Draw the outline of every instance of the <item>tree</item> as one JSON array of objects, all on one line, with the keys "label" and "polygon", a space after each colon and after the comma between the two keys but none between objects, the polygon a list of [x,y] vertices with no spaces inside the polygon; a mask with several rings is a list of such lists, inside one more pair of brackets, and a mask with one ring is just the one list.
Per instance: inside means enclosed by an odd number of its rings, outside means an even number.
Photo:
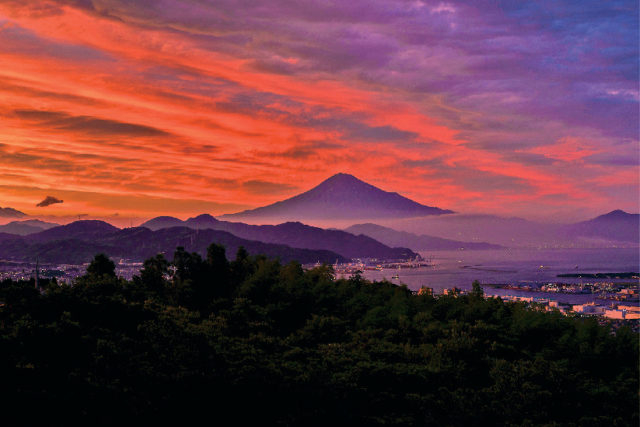
[{"label": "tree", "polygon": [[230,266],[231,268],[232,282],[234,286],[236,286],[243,282],[246,278],[252,274],[254,270],[248,253],[244,247],[240,246],[237,251],[235,260],[231,262]]},{"label": "tree", "polygon": [[91,262],[87,269],[87,273],[92,276],[97,277],[101,277],[105,276],[116,278],[115,269],[115,263],[104,254],[102,253],[95,256]]},{"label": "tree", "polygon": [[484,292],[479,281],[475,279],[472,283],[472,287],[471,296],[478,298],[483,298],[484,296]]},{"label": "tree", "polygon": [[226,257],[226,251],[224,246],[214,243],[212,243],[207,249],[207,256],[206,260],[213,274],[218,276],[222,275],[226,277],[229,272],[229,263]]},{"label": "tree", "polygon": [[146,288],[156,291],[160,291],[164,287],[165,281],[164,277],[168,272],[169,263],[162,254],[155,255],[155,257],[145,260],[141,274],[142,282]]},{"label": "tree", "polygon": [[184,247],[178,247],[174,254],[173,265],[175,269],[174,281],[180,281],[184,282],[189,281],[195,281],[199,279],[203,272],[203,262],[201,257],[197,252],[190,253],[185,250]]},{"label": "tree", "polygon": [[[369,282],[366,278],[334,279],[329,265],[306,270],[297,262],[282,267],[277,260],[241,253],[233,269],[246,276],[236,291],[222,296],[218,291],[219,272],[211,265],[225,266],[222,248],[213,246],[205,259],[181,249],[176,253],[174,287],[167,280],[168,264],[161,254],[145,262],[141,277],[135,276],[133,282],[103,274],[111,262],[105,256],[93,261],[90,273],[78,279],[73,286],[50,286],[42,294],[34,286],[34,280],[0,280],[0,377],[3,381],[3,417],[21,419],[25,425],[88,424],[99,417],[106,424],[188,422],[212,416],[209,403],[216,402],[216,419],[234,418],[241,424],[324,426],[341,419],[341,424],[364,425],[638,425],[638,338],[633,329],[602,327],[596,319],[573,318],[491,298],[484,300],[480,283],[475,281],[467,297],[420,296],[389,282]],[[163,285],[162,293],[148,290],[155,279]],[[67,402],[73,401],[74,411],[69,412]],[[245,410],[249,400],[254,410]],[[40,411],[32,411],[34,400]]]},{"label": "tree", "polygon": [[207,254],[206,263],[208,270],[208,277],[207,282],[210,288],[209,293],[213,296],[227,296],[230,292],[230,264],[226,257],[226,252],[225,247],[219,244],[213,243],[207,248]]}]

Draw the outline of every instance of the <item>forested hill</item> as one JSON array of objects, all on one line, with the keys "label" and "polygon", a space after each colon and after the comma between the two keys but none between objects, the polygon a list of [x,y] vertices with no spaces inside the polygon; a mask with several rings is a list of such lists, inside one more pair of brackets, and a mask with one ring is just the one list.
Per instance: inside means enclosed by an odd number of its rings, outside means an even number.
[{"label": "forested hill", "polygon": [[229,263],[221,246],[211,245],[205,257],[179,249],[170,263],[160,255],[146,261],[140,276],[128,281],[115,277],[113,262],[98,255],[74,286],[59,286],[41,280],[42,293],[35,289],[33,281],[0,283],[0,337],[3,419],[18,419],[22,425],[118,424],[141,425],[202,422],[241,425],[323,426],[331,425],[461,426],[482,425],[593,425],[638,426],[638,337],[625,327],[613,334],[594,319],[572,318],[483,297],[478,285],[470,295],[433,297],[413,294],[405,287],[385,282],[371,283],[358,276],[335,281],[328,266],[305,271],[296,262],[284,265],[263,256],[250,256],[241,249]]},{"label": "forested hill", "polygon": [[339,230],[329,230],[311,226],[297,222],[289,222],[276,225],[252,225],[218,220],[207,214],[203,214],[184,221],[170,217],[158,217],[146,222],[141,225],[154,230],[180,225],[195,229],[210,229],[226,231],[245,239],[277,244],[284,244],[295,248],[318,249],[333,251],[348,259],[357,258],[402,259],[414,258],[418,255],[403,245],[386,245],[369,236],[363,235],[358,235]]},{"label": "forested hill", "polygon": [[72,264],[89,262],[95,253],[103,252],[112,257],[143,261],[158,253],[171,254],[176,247],[181,246],[188,250],[204,254],[208,245],[214,242],[225,245],[233,253],[241,246],[254,253],[264,253],[271,257],[278,257],[284,262],[295,260],[304,263],[347,261],[347,259],[336,253],[328,250],[315,250],[295,248],[281,244],[274,244],[244,239],[224,231],[212,230],[196,230],[185,227],[176,227],[153,231],[143,227],[128,228],[121,230],[101,221],[78,221],[68,225],[54,228],[27,236],[19,236],[0,234],[0,259],[27,261],[34,261],[37,257],[41,262],[54,263],[68,263]]}]

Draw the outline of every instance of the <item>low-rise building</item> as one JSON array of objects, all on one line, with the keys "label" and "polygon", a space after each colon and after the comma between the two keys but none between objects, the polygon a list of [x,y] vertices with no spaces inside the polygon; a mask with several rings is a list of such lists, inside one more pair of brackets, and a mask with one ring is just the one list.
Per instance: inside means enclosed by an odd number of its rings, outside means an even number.
[{"label": "low-rise building", "polygon": [[594,302],[584,304],[580,305],[573,305],[572,310],[577,313],[596,315],[601,315],[605,313],[605,307],[600,306],[595,304]]},{"label": "low-rise building", "polygon": [[605,310],[604,317],[611,319],[620,319],[625,320],[640,319],[640,311],[628,310],[626,306],[619,306],[614,309],[609,309]]},{"label": "low-rise building", "polygon": [[433,294],[433,288],[424,286],[422,286],[418,291],[418,295],[427,295],[432,296]]}]

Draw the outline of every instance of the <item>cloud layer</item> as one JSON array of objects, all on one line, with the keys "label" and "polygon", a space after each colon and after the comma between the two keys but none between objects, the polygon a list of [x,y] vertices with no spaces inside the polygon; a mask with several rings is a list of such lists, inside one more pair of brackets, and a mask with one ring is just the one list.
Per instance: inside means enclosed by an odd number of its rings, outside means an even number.
[{"label": "cloud layer", "polygon": [[121,215],[224,213],[269,203],[307,189],[336,172],[349,172],[386,190],[398,191],[422,203],[465,212],[476,211],[526,216],[585,217],[617,208],[637,211],[639,174],[638,113],[638,5],[636,1],[438,2],[393,0],[332,2],[162,0],[139,2],[120,0],[66,1],[58,0],[6,1],[0,3],[0,118],[0,201],[26,210],[33,194],[54,188],[65,192],[67,213],[109,214],[117,209]]}]

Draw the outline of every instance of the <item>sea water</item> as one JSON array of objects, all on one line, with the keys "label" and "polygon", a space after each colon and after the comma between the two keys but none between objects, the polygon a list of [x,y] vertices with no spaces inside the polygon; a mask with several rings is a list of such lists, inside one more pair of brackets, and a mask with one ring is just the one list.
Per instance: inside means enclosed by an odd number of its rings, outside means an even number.
[{"label": "sea water", "polygon": [[[412,269],[387,269],[380,271],[368,270],[362,275],[371,280],[380,280],[385,279],[398,284],[406,284],[409,289],[417,290],[422,286],[432,287],[435,293],[441,293],[443,289],[453,287],[468,290],[475,279],[484,284],[508,284],[547,283],[560,282],[564,283],[623,282],[638,282],[637,279],[614,279],[558,278],[557,274],[567,274],[623,272],[640,272],[640,248],[606,248],[604,249],[525,249],[436,251],[420,252],[424,258],[431,261],[434,266]],[[595,294],[570,294],[531,292],[494,288],[485,285],[485,292],[489,294],[546,297],[559,301],[578,304],[597,300]],[[400,278],[392,279],[397,274]]]}]

